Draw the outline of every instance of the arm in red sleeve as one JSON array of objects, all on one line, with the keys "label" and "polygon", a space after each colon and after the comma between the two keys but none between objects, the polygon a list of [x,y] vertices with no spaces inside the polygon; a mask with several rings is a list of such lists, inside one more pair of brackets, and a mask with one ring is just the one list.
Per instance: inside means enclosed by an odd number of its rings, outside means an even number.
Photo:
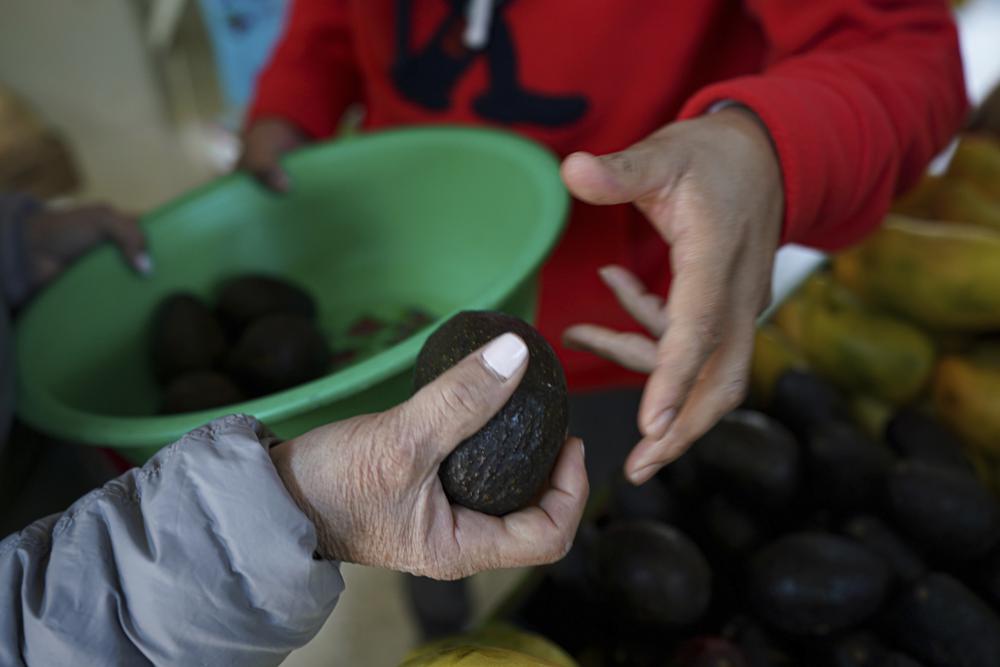
[{"label": "arm in red sleeve", "polygon": [[247,121],[248,125],[263,117],[279,117],[290,121],[315,138],[327,137],[335,131],[343,113],[349,105],[361,99],[361,81],[355,60],[349,24],[348,0],[295,0],[291,8],[286,28],[268,64],[260,75]]},{"label": "arm in red sleeve", "polygon": [[682,119],[701,115],[716,102],[729,99],[749,107],[760,117],[771,133],[783,170],[786,203],[783,242],[799,242],[830,250],[851,244],[880,222],[895,195],[916,182],[931,158],[943,148],[962,123],[967,104],[956,29],[944,0],[827,0],[821,3],[798,0],[748,0],[749,9],[758,16],[770,48],[766,69],[760,74],[714,84],[698,92],[681,111]]}]

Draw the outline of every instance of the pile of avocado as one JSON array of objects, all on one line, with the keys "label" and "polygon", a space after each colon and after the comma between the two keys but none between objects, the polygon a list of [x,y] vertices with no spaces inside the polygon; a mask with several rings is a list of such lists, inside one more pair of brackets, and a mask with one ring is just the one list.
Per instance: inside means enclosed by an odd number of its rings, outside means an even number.
[{"label": "pile of avocado", "polygon": [[332,353],[323,334],[316,325],[317,308],[313,297],[302,288],[285,280],[265,275],[244,275],[227,280],[219,289],[214,309],[196,295],[182,292],[168,295],[154,312],[151,324],[151,353],[154,372],[163,389],[161,412],[167,414],[189,412],[224,406],[289,388],[324,375],[331,367]]},{"label": "pile of avocado", "polygon": [[641,488],[616,479],[606,499],[583,525],[568,558],[538,573],[538,584],[507,614],[512,621],[558,642],[583,665],[710,667],[1000,667],[1000,503],[980,481],[954,436],[924,413],[908,408],[895,415],[877,442],[853,426],[841,396],[821,378],[803,371],[789,371],[781,378],[767,413],[740,409],[728,415],[682,457]]},{"label": "pile of avocado", "polygon": [[[411,306],[388,309],[389,316],[380,318],[366,313],[333,335],[320,329],[317,321],[318,307],[310,292],[284,278],[261,274],[243,274],[224,281],[217,291],[214,306],[192,293],[178,291],[161,300],[150,321],[150,346],[153,371],[162,389],[161,414],[172,414],[206,410],[281,391],[309,381],[373,355],[404,340],[428,326],[435,319],[426,310]],[[337,343],[332,350],[329,339]]]}]

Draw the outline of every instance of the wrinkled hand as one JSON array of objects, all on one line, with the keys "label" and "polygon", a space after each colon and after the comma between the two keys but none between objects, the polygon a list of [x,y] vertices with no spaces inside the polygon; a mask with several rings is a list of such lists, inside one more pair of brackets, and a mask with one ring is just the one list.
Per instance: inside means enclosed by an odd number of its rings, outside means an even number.
[{"label": "wrinkled hand", "polygon": [[237,169],[247,171],[264,186],[278,193],[288,192],[291,186],[290,179],[282,167],[280,161],[285,154],[308,143],[308,137],[292,123],[276,118],[269,118],[256,121],[245,133],[243,151],[237,165]]},{"label": "wrinkled hand", "polygon": [[550,485],[532,507],[498,518],[449,504],[438,476],[439,465],[458,444],[481,428],[507,401],[522,378],[527,362],[527,350],[520,338],[508,333],[470,356],[418,392],[412,399],[394,409],[325,426],[273,448],[271,456],[287,488],[318,529],[320,554],[328,558],[403,571],[439,579],[457,579],[483,570],[540,564],[558,560],[569,550],[589,492],[581,441],[570,439],[565,445],[550,476]]},{"label": "wrinkled hand", "polygon": [[572,327],[565,334],[566,344],[594,352],[634,370],[650,373],[640,407],[639,424],[643,437],[626,461],[626,472],[633,483],[641,484],[679,455],[723,415],[741,402],[746,390],[756,317],[769,302],[771,271],[783,217],[784,195],[779,163],[765,128],[750,111],[733,107],[698,119],[672,124],[622,152],[599,157],[581,153],[570,155],[563,164],[563,178],[575,196],[592,204],[635,203],[670,245],[674,279],[667,302],[648,292],[636,278],[621,268],[609,267],[601,275],[626,309],[648,330],[650,337],[584,325]]},{"label": "wrinkled hand", "polygon": [[44,209],[29,218],[25,223],[24,238],[32,284],[36,286],[44,285],[56,277],[73,261],[104,241],[111,241],[118,247],[126,260],[138,273],[147,274],[152,270],[152,262],[146,250],[145,240],[136,218],[104,205],[89,205],[71,209]]}]

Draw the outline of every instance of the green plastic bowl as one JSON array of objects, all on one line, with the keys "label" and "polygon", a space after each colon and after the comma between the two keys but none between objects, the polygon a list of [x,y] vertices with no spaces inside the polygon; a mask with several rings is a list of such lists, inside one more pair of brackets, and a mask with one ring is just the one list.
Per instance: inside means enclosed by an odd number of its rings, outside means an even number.
[{"label": "green plastic bowl", "polygon": [[149,319],[156,304],[169,293],[184,289],[211,298],[222,280],[245,271],[283,275],[307,287],[319,302],[321,327],[332,338],[360,316],[417,305],[440,317],[435,325],[463,309],[499,309],[531,320],[534,314],[538,269],[560,235],[569,203],[553,156],[539,146],[507,133],[484,129],[424,127],[361,136],[303,150],[286,160],[294,191],[287,196],[270,195],[242,174],[225,177],[144,218],[156,272],[149,278],[134,276],[111,247],[100,248],[77,263],[30,305],[17,322],[18,415],[41,431],[77,442],[113,447],[135,462],[143,462],[159,448],[217,416],[237,412],[255,415],[283,437],[292,437],[321,424],[391,406],[410,395],[410,369],[432,326],[388,349],[337,372],[286,391],[219,409],[172,416],[156,416],[161,392],[154,380],[148,353]]}]

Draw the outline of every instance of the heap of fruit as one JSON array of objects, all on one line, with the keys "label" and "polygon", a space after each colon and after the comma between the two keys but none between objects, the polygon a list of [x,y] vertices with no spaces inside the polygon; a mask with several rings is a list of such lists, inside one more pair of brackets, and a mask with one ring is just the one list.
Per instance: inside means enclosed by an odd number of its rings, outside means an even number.
[{"label": "heap of fruit", "polygon": [[832,385],[810,371],[788,370],[776,382],[767,411],[738,410],[730,414],[678,460],[641,488],[619,480],[596,519],[583,525],[569,557],[538,574],[538,582],[510,615],[513,622],[556,641],[582,665],[761,667],[800,665],[811,667],[968,667],[1000,664],[1000,502],[980,481],[956,439],[934,419],[912,408],[898,412],[888,424],[883,441],[868,437],[852,420],[846,400]]},{"label": "heap of fruit", "polygon": [[317,302],[304,288],[273,276],[251,274],[235,277],[221,285],[213,308],[194,293],[178,292],[165,297],[153,314],[151,324],[151,358],[154,375],[163,388],[161,411],[166,414],[190,412],[225,406],[297,386],[410,337],[433,320],[420,309],[410,308],[397,317],[386,320],[365,315],[332,338],[338,342],[335,350],[328,343],[330,336],[319,327]]},{"label": "heap of fruit", "polygon": [[903,198],[881,228],[861,244],[833,258],[830,273],[814,277],[775,315],[774,324],[763,327],[758,336],[754,373],[754,392],[765,404],[778,376],[789,368],[811,368],[847,394],[856,416],[877,437],[889,416],[903,407],[925,410],[956,432],[987,483],[995,483],[1000,464],[1000,140],[970,135],[961,140],[945,175],[926,178],[915,190]]},{"label": "heap of fruit", "polygon": [[946,175],[925,180],[868,241],[834,258],[829,271],[810,280],[759,333],[755,355],[751,407],[728,415],[685,455],[640,489],[619,480],[596,520],[584,525],[568,558],[536,574],[534,584],[511,612],[510,620],[559,642],[582,665],[654,665],[736,667],[978,667],[1000,664],[1000,502],[990,488],[1000,477],[1000,146],[993,139],[969,136],[962,139]]}]

